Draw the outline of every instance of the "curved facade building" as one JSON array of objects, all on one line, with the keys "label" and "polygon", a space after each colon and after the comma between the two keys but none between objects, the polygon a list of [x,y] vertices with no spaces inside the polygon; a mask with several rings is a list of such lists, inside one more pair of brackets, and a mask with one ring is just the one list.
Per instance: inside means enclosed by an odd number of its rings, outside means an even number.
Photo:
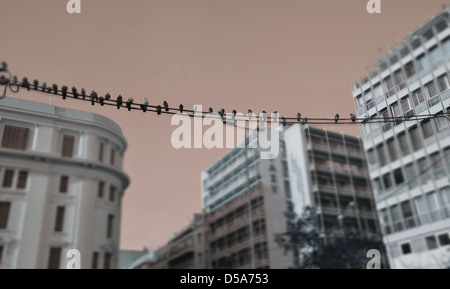
[{"label": "curved facade building", "polygon": [[67,262],[75,259],[65,257],[70,249],[79,249],[81,268],[116,268],[119,249],[121,202],[125,190],[129,184],[129,178],[122,170],[123,155],[127,147],[127,143],[119,126],[109,119],[96,114],[7,97],[0,101],[0,268],[66,268]]}]

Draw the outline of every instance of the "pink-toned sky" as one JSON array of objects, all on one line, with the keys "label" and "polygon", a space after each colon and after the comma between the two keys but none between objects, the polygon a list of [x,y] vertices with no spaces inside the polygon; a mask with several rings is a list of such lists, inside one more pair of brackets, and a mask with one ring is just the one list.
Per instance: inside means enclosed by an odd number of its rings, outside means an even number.
[{"label": "pink-toned sky", "polygon": [[[382,14],[371,15],[366,12],[366,0],[135,0],[81,0],[82,14],[72,15],[66,12],[66,0],[2,0],[0,7],[0,60],[7,61],[13,74],[61,85],[83,87],[89,92],[94,89],[100,94],[122,95],[140,101],[146,96],[151,102],[161,104],[166,99],[173,107],[182,102],[187,109],[196,104],[246,112],[248,108],[271,111],[278,110],[281,114],[293,116],[299,112],[308,117],[333,117],[337,112],[343,117],[354,111],[350,86],[376,60],[398,39],[402,37],[441,7],[443,0],[381,0]],[[52,98],[54,104],[98,113],[109,117],[120,124],[129,143],[125,157],[124,168],[131,178],[131,186],[127,189],[123,202],[121,237],[121,249],[140,249],[144,246],[154,249],[166,242],[171,234],[188,224],[193,213],[201,210],[201,172],[227,152],[216,149],[174,150],[169,139],[174,129],[170,124],[170,117],[136,112],[132,113],[110,107],[91,107],[89,103]],[[23,91],[14,96],[49,103],[49,96]],[[330,128],[354,135],[360,134],[357,126],[341,125]]]}]

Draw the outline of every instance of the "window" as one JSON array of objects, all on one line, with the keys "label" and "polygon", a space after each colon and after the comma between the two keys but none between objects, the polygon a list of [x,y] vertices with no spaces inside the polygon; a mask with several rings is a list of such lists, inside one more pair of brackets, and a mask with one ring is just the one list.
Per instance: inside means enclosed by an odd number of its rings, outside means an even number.
[{"label": "window", "polygon": [[11,202],[0,202],[0,229],[7,229],[9,216],[11,206]]},{"label": "window", "polygon": [[112,255],[109,253],[105,253],[104,256],[104,269],[110,269],[112,268],[111,264],[112,260]]},{"label": "window", "polygon": [[69,157],[69,158],[73,157],[75,140],[75,136],[68,135],[64,135],[63,137],[62,148],[62,156],[65,157]]},{"label": "window", "polygon": [[429,56],[430,60],[434,65],[438,62],[440,58],[440,54],[439,50],[437,46],[434,46],[429,52]]},{"label": "window", "polygon": [[413,62],[410,62],[406,64],[404,68],[405,70],[406,77],[408,78],[414,75],[416,72]]},{"label": "window", "polygon": [[56,232],[61,232],[63,231],[64,221],[65,207],[63,206],[58,206],[57,208],[55,225],[54,230]]},{"label": "window", "polygon": [[428,211],[425,203],[425,199],[422,197],[418,197],[414,199],[414,201],[415,207],[418,214],[418,217],[421,225],[429,224],[430,220],[428,215]]},{"label": "window", "polygon": [[377,84],[373,87],[373,89],[372,93],[375,98],[377,98],[383,95],[383,89],[382,87],[379,83]]},{"label": "window", "polygon": [[400,214],[399,206],[398,205],[394,205],[390,207],[390,213],[393,224],[394,232],[395,232],[403,230],[403,226],[402,221]]},{"label": "window", "polygon": [[434,121],[436,129],[439,132],[444,130],[448,128],[448,121],[446,117],[441,113],[435,116],[437,117],[433,119],[435,120]]},{"label": "window", "polygon": [[420,178],[423,184],[425,184],[429,181],[430,177],[429,179],[428,161],[426,158],[422,158],[417,161],[417,166],[418,164]]},{"label": "window", "polygon": [[283,175],[284,177],[288,177],[288,166],[287,161],[284,161],[283,159],[282,164],[282,169]]},{"label": "window", "polygon": [[436,25],[436,29],[438,33],[442,31],[446,28],[447,28],[447,22],[444,20],[443,20],[437,24]]},{"label": "window", "polygon": [[401,68],[394,73],[394,78],[397,85],[397,89],[399,90],[403,89],[406,85],[404,81],[404,77]]},{"label": "window", "polygon": [[284,182],[285,195],[287,199],[291,199],[291,197],[290,182],[286,180]]},{"label": "window", "polygon": [[424,100],[423,91],[420,89],[415,91],[412,94],[412,98],[415,106],[417,106],[422,103],[424,102]]},{"label": "window", "polygon": [[427,246],[428,249],[431,250],[436,249],[438,247],[436,238],[433,234],[433,236],[429,236],[425,238]]},{"label": "window", "polygon": [[398,156],[394,141],[394,138],[392,138],[387,141],[387,147],[391,161],[393,161],[397,160]]},{"label": "window", "polygon": [[403,217],[405,221],[405,225],[407,229],[415,226],[415,222],[413,214],[413,212],[410,201],[409,200],[401,203],[401,207],[403,215]]},{"label": "window", "polygon": [[431,165],[433,169],[436,179],[438,179],[446,176],[445,172],[443,159],[438,152],[433,154],[430,157]]},{"label": "window", "polygon": [[432,221],[436,221],[440,219],[440,213],[438,209],[438,203],[437,196],[435,192],[434,192],[427,194],[427,200],[428,206],[430,210],[430,213]]},{"label": "window", "polygon": [[404,178],[401,168],[394,170],[394,176],[395,184],[398,185],[404,182]]},{"label": "window", "polygon": [[[445,246],[450,245],[450,239],[448,233],[444,233],[446,234],[442,234],[438,236],[440,246]],[[1,261],[1,256],[0,259]]]},{"label": "window", "polygon": [[24,171],[20,171],[18,176],[17,185],[17,189],[25,189],[27,185],[27,181],[28,173]]},{"label": "window", "polygon": [[114,165],[115,161],[115,150],[113,149],[111,149],[110,162],[111,165]]},{"label": "window", "polygon": [[427,31],[423,33],[423,38],[424,36],[425,40],[429,40],[433,38],[434,34],[432,29],[431,29],[427,30]]},{"label": "window", "polygon": [[15,126],[5,125],[3,133],[2,143],[2,147],[7,148],[21,150],[26,150],[28,142],[29,133],[29,129],[27,128],[17,127]]},{"label": "window", "polygon": [[382,144],[376,147],[378,155],[378,159],[379,159],[380,166],[382,166],[386,164],[385,154],[384,153],[383,146]]},{"label": "window", "polygon": [[408,96],[401,99],[401,103],[402,109],[405,114],[412,109],[411,101],[409,97],[410,96]]},{"label": "window", "polygon": [[116,189],[114,186],[110,186],[109,199],[112,203],[113,202],[115,201],[115,197]]},{"label": "window", "polygon": [[14,172],[13,170],[5,170],[3,183],[3,187],[6,188],[10,188],[12,187]]},{"label": "window", "polygon": [[99,161],[102,162],[103,162],[104,147],[104,143],[100,143],[99,150]]},{"label": "window", "polygon": [[98,269],[99,253],[100,252],[95,252],[93,253],[92,264],[92,269]]},{"label": "window", "polygon": [[449,83],[448,76],[446,75],[442,75],[444,76],[439,77],[437,81],[438,83],[439,90],[441,93],[445,91],[449,88]]},{"label": "window", "polygon": [[108,214],[107,232],[107,238],[112,238],[113,234],[114,219],[114,215],[110,214]]},{"label": "window", "polygon": [[384,186],[386,190],[390,188],[392,185],[391,179],[390,178],[390,174],[388,173],[383,176],[383,180]]},{"label": "window", "polygon": [[447,38],[443,43],[443,47],[446,54],[450,54],[450,38]]},{"label": "window", "polygon": [[401,245],[401,249],[403,254],[406,255],[412,253],[412,251],[410,243],[405,243]]},{"label": "window", "polygon": [[405,133],[402,133],[398,135],[398,141],[400,149],[404,156],[409,154],[409,146],[407,142],[406,135]]},{"label": "window", "polygon": [[390,75],[383,80],[384,88],[385,86],[385,91],[387,91],[386,96],[387,98],[394,94],[395,93],[394,84],[394,83]]},{"label": "window", "polygon": [[369,149],[371,150],[368,150],[368,159],[370,164],[375,164],[376,162],[376,158],[375,153],[373,149]]},{"label": "window", "polygon": [[415,126],[411,128],[410,127],[409,132],[411,141],[414,151],[416,151],[422,148],[422,143],[417,126]]},{"label": "window", "polygon": [[359,108],[364,106],[364,100],[362,96],[360,95],[358,95],[356,99],[357,101],[357,107]]},{"label": "window", "polygon": [[429,69],[430,65],[425,55],[423,54],[417,58],[418,70],[421,71],[425,71]]},{"label": "window", "polygon": [[445,214],[447,218],[450,217],[450,187],[446,187],[440,190],[441,198],[443,201],[443,206],[445,206]]},{"label": "window", "polygon": [[2,258],[3,254],[4,246],[0,246],[0,267],[2,263]]},{"label": "window", "polygon": [[421,126],[424,138],[427,138],[433,135],[434,134],[431,122],[429,119],[424,121],[421,124]]},{"label": "window", "polygon": [[271,181],[272,183],[276,183],[277,182],[276,175],[275,174],[271,174]]},{"label": "window", "polygon": [[391,108],[393,116],[396,117],[402,116],[402,111],[401,113],[400,107],[396,101],[392,106]]},{"label": "window", "polygon": [[62,248],[56,247],[51,247],[50,250],[48,264],[48,269],[59,269],[60,267],[60,262],[61,258]]},{"label": "window", "polygon": [[375,178],[377,179],[374,179],[374,185],[375,189],[378,193],[382,191],[383,187],[382,189],[382,185],[381,182],[379,178]]},{"label": "window", "polygon": [[437,90],[435,85],[434,82],[429,83],[431,84],[426,85],[427,90],[429,98],[431,99],[432,98],[436,95],[437,95]]},{"label": "window", "polygon": [[99,198],[103,198],[104,190],[105,183],[101,181],[100,181],[98,185],[98,196]]},{"label": "window", "polygon": [[66,193],[68,192],[68,188],[69,178],[68,176],[61,176],[60,180],[60,184],[59,191],[61,193]]}]

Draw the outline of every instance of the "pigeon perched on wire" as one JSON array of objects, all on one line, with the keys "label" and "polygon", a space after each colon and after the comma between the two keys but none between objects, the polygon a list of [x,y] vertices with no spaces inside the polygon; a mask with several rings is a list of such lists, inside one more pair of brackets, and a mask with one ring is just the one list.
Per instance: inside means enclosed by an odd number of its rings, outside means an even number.
[{"label": "pigeon perched on wire", "polygon": [[350,115],[352,122],[356,122],[356,118],[355,114],[353,114],[351,113]]},{"label": "pigeon perched on wire", "polygon": [[123,99],[121,95],[120,94],[117,98],[116,102],[117,106],[117,109],[121,109],[119,108],[121,107],[123,103]]},{"label": "pigeon perched on wire", "polygon": [[144,103],[140,105],[143,112],[146,112],[147,110],[148,104],[149,102],[147,98],[145,96],[144,98]]},{"label": "pigeon perched on wire", "polygon": [[31,89],[30,84],[27,78],[28,77],[23,77],[22,82],[22,86],[24,87],[29,91]]},{"label": "pigeon perched on wire", "polygon": [[131,112],[131,105],[133,104],[134,100],[133,98],[129,98],[127,102],[126,101],[126,106],[129,112],[130,110]]},{"label": "pigeon perched on wire", "polygon": [[33,86],[34,90],[38,90],[39,85],[39,81],[36,79],[34,80],[33,81]]},{"label": "pigeon perched on wire", "polygon": [[79,95],[77,91],[76,87],[72,87],[72,93],[74,97],[74,98],[78,98]]},{"label": "pigeon perched on wire", "polygon": [[297,113],[297,121],[300,122],[301,120],[301,113]]},{"label": "pigeon perched on wire", "polygon": [[181,105],[180,103],[179,108],[180,113],[183,113],[184,107],[182,103]]},{"label": "pigeon perched on wire", "polygon": [[337,123],[339,119],[339,114],[336,114],[335,117],[335,123]]},{"label": "pigeon perched on wire", "polygon": [[169,106],[167,102],[168,101],[164,101],[163,105],[166,112],[169,111]]},{"label": "pigeon perched on wire", "polygon": [[61,91],[63,99],[65,100],[67,96],[68,87],[66,86],[62,86]]}]

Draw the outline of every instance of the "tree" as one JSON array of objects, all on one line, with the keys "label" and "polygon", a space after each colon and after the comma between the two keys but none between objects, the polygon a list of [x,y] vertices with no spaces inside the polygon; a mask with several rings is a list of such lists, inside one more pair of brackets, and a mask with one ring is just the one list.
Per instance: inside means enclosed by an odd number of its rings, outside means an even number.
[{"label": "tree", "polygon": [[[378,249],[381,253],[385,251],[381,239],[369,239],[362,234],[355,232],[343,232],[337,236],[333,235],[326,236],[322,231],[318,218],[317,210],[313,207],[305,206],[299,216],[292,209],[285,213],[287,224],[287,232],[278,236],[277,240],[279,245],[285,249],[285,253],[291,251],[294,255],[295,268],[306,269],[347,269],[356,268],[365,269],[369,260],[366,256],[367,252],[372,249]],[[381,267],[387,267],[383,263]]]}]

